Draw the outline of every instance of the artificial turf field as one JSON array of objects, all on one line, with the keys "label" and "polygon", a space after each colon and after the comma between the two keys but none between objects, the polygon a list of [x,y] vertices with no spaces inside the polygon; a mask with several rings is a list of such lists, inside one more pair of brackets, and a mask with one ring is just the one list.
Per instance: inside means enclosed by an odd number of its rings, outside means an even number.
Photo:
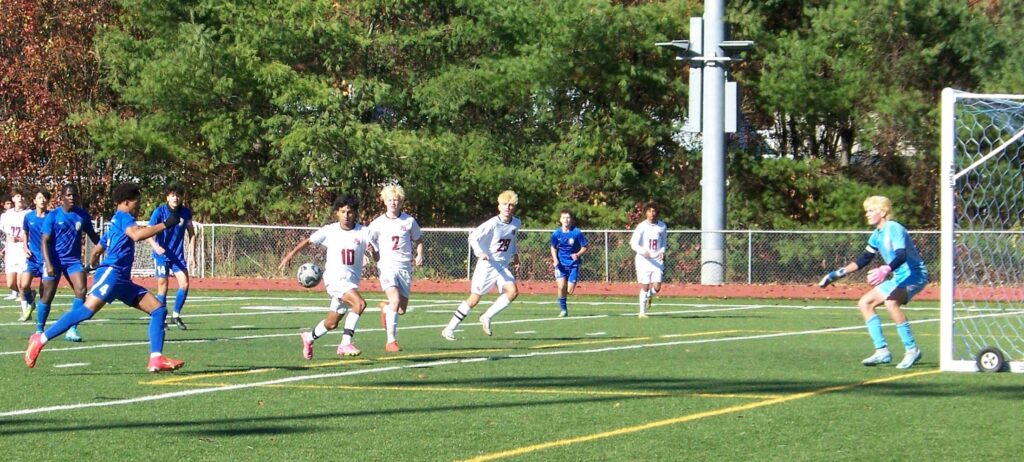
[{"label": "artificial turf field", "polygon": [[[494,298],[488,296],[461,326],[454,343],[438,335],[463,295],[414,293],[411,311],[400,319],[399,339],[404,352],[384,353],[385,338],[376,306],[382,295],[371,293],[355,339],[364,354],[346,359],[334,354],[341,328],[317,341],[313,361],[303,360],[298,333],[322,319],[328,301],[323,293],[193,291],[183,313],[190,330],[169,329],[164,353],[187,362],[176,373],[146,374],[148,322],[143,314],[119,304],[110,305],[80,328],[86,342],[74,344],[56,338],[45,347],[34,370],[26,368],[21,357],[35,323],[16,323],[19,311],[13,302],[0,302],[0,449],[10,461],[75,460],[389,460],[640,461],[659,460],[1019,460],[1024,449],[1024,374],[938,373],[938,310],[936,302],[913,303],[906,309],[924,353],[923,361],[908,371],[859,365],[872,347],[851,301],[656,299],[649,319],[636,319],[636,298],[571,297],[569,318],[559,318],[553,298],[523,296],[494,320],[494,337],[484,336],[476,319]],[[904,351],[890,323],[884,329],[897,363]],[[51,321],[67,309],[71,300],[63,293],[56,299]]]}]

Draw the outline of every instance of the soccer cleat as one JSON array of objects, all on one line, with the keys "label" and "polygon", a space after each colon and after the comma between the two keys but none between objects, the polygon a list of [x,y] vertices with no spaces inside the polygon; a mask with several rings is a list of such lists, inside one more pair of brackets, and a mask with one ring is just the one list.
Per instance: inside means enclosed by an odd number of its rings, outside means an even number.
[{"label": "soccer cleat", "polygon": [[886,348],[880,348],[882,349],[877,349],[873,355],[863,360],[862,363],[865,366],[873,366],[883,364],[890,364],[892,359],[890,351]]},{"label": "soccer cleat", "polygon": [[21,315],[18,319],[18,321],[23,322],[28,321],[32,319],[32,308],[30,308],[26,309],[24,306],[21,311]]},{"label": "soccer cleat", "polygon": [[311,334],[307,332],[304,332],[300,334],[303,345],[303,352],[302,352],[304,359],[309,360],[313,359],[313,341],[311,337]]},{"label": "soccer cleat", "polygon": [[186,330],[189,328],[188,327],[183,321],[180,317],[173,317],[173,321],[179,330]]},{"label": "soccer cleat", "polygon": [[454,332],[446,328],[442,330],[441,335],[444,339],[451,341],[455,341],[456,339]]},{"label": "soccer cleat", "polygon": [[341,356],[357,356],[361,354],[361,350],[356,347],[355,344],[350,343],[348,344],[339,344],[337,350],[337,354]]},{"label": "soccer cleat", "polygon": [[642,312],[640,313],[638,313],[638,319],[647,319],[648,317],[648,315],[646,313]]},{"label": "soccer cleat", "polygon": [[896,367],[898,369],[907,369],[911,367],[919,361],[922,355],[920,349],[915,347],[906,351],[904,358],[900,362]]},{"label": "soccer cleat", "polygon": [[81,342],[82,338],[79,334],[76,327],[71,327],[66,333],[64,337],[65,341],[76,342]]},{"label": "soccer cleat", "polygon": [[43,333],[37,333],[30,336],[24,359],[26,364],[29,368],[33,368],[44,345],[41,338]]},{"label": "soccer cleat", "polygon": [[483,332],[488,336],[492,336],[491,319],[483,317],[479,318]]},{"label": "soccer cleat", "polygon": [[177,370],[184,365],[184,361],[169,358],[163,355],[158,355],[160,356],[151,357],[148,364],[147,368],[149,372],[154,373]]},{"label": "soccer cleat", "polygon": [[568,311],[566,310],[560,310],[558,317],[567,317],[568,315]]},{"label": "soccer cleat", "polygon": [[386,352],[400,352],[401,348],[397,342],[398,341],[394,341],[386,344],[385,349]]},{"label": "soccer cleat", "polygon": [[7,297],[6,295],[5,300],[17,300],[19,297],[17,293],[15,292],[11,292]]}]

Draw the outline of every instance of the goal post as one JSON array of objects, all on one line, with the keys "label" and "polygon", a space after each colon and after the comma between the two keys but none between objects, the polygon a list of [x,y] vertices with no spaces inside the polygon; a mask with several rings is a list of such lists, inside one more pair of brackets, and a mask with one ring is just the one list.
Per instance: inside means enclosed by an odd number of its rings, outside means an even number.
[{"label": "goal post", "polygon": [[971,371],[1001,369],[1024,373],[1024,95],[977,94],[946,88],[942,93],[941,137],[941,281],[940,368],[945,371]]}]

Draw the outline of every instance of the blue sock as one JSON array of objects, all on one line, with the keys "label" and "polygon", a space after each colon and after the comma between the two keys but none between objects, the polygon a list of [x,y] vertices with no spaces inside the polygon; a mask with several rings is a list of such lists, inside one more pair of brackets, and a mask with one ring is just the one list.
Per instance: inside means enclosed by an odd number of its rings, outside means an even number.
[{"label": "blue sock", "polygon": [[180,313],[183,306],[186,300],[188,292],[187,289],[181,289],[179,288],[176,293],[175,303],[173,309],[174,313]]},{"label": "blue sock", "polygon": [[903,343],[907,349],[912,349],[917,348],[916,342],[911,330],[909,321],[896,325],[896,329]]},{"label": "blue sock", "polygon": [[885,348],[887,345],[886,341],[882,332],[882,326],[880,318],[877,314],[866,321],[867,329],[876,349]]},{"label": "blue sock", "polygon": [[159,302],[161,307],[165,307],[166,309],[166,301],[167,297],[166,294],[160,295],[162,294],[158,294],[154,296]]},{"label": "blue sock", "polygon": [[23,293],[23,300],[29,305],[30,305],[34,304],[35,300],[35,293],[30,288]]},{"label": "blue sock", "polygon": [[162,353],[162,349],[165,337],[164,325],[167,317],[167,308],[162,306],[152,312],[149,327],[149,334],[151,353]]},{"label": "blue sock", "polygon": [[72,327],[77,325],[82,322],[91,318],[95,313],[85,307],[83,300],[76,298],[73,301],[72,309],[55,322],[50,328],[46,330],[45,334],[48,339],[52,339],[64,333]]},{"label": "blue sock", "polygon": [[567,298],[565,297],[560,297],[558,300],[560,307],[561,311],[567,311]]},{"label": "blue sock", "polygon": [[50,304],[44,303],[40,300],[37,304],[37,330],[41,331],[45,330],[45,326],[50,310]]}]

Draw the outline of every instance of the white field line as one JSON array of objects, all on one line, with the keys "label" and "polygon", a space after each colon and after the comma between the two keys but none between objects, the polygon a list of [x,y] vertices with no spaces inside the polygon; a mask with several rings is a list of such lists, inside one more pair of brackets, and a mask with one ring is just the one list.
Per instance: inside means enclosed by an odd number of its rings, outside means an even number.
[{"label": "white field line", "polygon": [[[384,367],[332,373],[303,375],[267,381],[187,390],[98,403],[92,402],[24,409],[4,412],[0,413],[0,417],[8,417],[87,408],[116,406],[205,394],[231,391],[286,383],[388,372],[407,369],[467,364],[500,358],[517,359],[551,356],[593,354],[651,348],[765,339],[863,329],[863,325],[813,330],[712,339],[700,339],[618,346],[580,350],[561,350],[469,358],[454,360],[442,360],[419,364]],[[937,322],[939,319],[918,320],[913,323]],[[555,320],[568,318],[551,318]]]}]

